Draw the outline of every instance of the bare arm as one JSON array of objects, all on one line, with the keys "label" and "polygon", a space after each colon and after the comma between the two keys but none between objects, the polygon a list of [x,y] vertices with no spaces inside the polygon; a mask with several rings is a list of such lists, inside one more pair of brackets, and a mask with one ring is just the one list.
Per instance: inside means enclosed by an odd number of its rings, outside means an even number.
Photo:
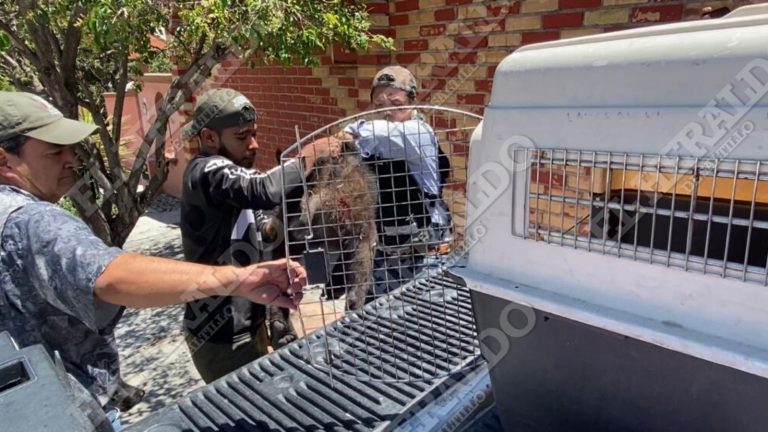
[{"label": "bare arm", "polygon": [[139,308],[171,305],[215,295],[229,295],[245,297],[256,303],[295,309],[301,299],[303,286],[306,282],[306,273],[300,265],[292,261],[280,260],[239,268],[231,266],[210,266],[134,254],[123,254],[112,261],[97,279],[94,288],[94,294],[102,300],[110,303]]},{"label": "bare arm", "polygon": [[321,157],[337,157],[340,153],[341,143],[337,137],[327,137],[318,139],[307,145],[303,148],[300,154],[304,162],[305,175],[308,175],[311,171],[317,159]]}]

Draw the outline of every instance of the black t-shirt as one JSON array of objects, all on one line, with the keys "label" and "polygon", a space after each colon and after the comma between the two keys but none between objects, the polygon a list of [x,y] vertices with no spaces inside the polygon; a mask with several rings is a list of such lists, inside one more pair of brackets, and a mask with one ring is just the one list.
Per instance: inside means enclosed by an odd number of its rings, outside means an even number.
[{"label": "black t-shirt", "polygon": [[[283,173],[286,177],[285,184],[300,185],[302,176],[298,162],[292,161],[264,173],[237,166],[227,158],[201,153],[190,162],[184,173],[181,209],[181,228],[183,251],[187,261],[205,264],[221,265],[226,264],[245,265],[261,261],[263,257],[253,239],[255,210],[270,210],[282,202]],[[265,318],[265,307],[241,298],[222,295],[188,302],[185,309],[184,328],[198,338],[209,342],[227,344],[254,333]],[[223,295],[234,287],[221,286]]]}]

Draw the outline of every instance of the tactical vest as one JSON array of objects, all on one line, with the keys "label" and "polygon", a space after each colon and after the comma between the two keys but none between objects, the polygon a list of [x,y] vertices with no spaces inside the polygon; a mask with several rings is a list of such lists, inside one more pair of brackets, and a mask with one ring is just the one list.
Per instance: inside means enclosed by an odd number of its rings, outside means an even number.
[{"label": "tactical vest", "polygon": [[417,234],[419,230],[428,227],[430,222],[428,209],[425,203],[424,193],[416,180],[409,171],[406,161],[380,158],[376,156],[371,156],[363,160],[375,175],[378,182],[379,198],[377,220],[377,227],[380,242],[387,246],[399,246],[411,243],[413,235]]}]

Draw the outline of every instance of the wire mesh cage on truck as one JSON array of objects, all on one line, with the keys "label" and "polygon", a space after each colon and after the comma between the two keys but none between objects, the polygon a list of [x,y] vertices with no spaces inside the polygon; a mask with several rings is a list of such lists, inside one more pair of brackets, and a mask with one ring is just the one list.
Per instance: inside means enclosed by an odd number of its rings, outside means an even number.
[{"label": "wire mesh cage on truck", "polygon": [[[768,10],[763,7],[740,9],[723,19],[666,25],[520,47],[497,67],[491,99],[470,152],[470,180],[487,173],[487,182],[469,182],[467,196],[493,198],[468,209],[468,220],[486,226],[487,232],[470,251],[466,268],[455,269],[472,291],[478,331],[506,332],[506,354],[489,366],[500,417],[508,430],[763,430],[768,417],[758,401],[768,397],[768,237],[768,47]],[[508,309],[526,310],[527,325],[512,330],[499,317]]]},{"label": "wire mesh cage on truck", "polygon": [[[474,329],[461,321],[431,322],[428,337],[409,328],[408,316],[426,313],[388,294],[402,290],[404,296],[425,297],[446,312],[458,309],[456,289],[448,284],[421,284],[417,282],[436,275],[455,264],[462,254],[466,222],[466,174],[469,137],[481,119],[478,115],[453,109],[430,106],[410,106],[375,110],[339,120],[308,135],[284,151],[280,160],[284,163],[305,152],[311,142],[322,137],[336,137],[342,141],[342,155],[318,160],[310,173],[295,184],[284,184],[282,215],[286,255],[303,262],[308,269],[310,284],[301,306],[298,328],[305,334],[317,328],[322,328],[369,303],[376,303],[376,308],[345,318],[355,321],[355,332],[343,334],[326,331],[311,345],[322,354],[311,356],[318,367],[364,379],[395,380],[430,379],[467,366],[465,362],[477,360],[477,345]],[[366,350],[342,362],[337,360],[343,352],[355,346],[366,347],[383,338],[402,341],[403,351],[395,352]],[[377,314],[401,317],[400,324],[386,329],[374,324]],[[393,373],[373,376],[371,365],[394,366]],[[406,111],[410,113],[405,121],[391,121],[390,113]],[[458,326],[460,338],[448,326]],[[399,369],[398,363],[411,366]]]}]

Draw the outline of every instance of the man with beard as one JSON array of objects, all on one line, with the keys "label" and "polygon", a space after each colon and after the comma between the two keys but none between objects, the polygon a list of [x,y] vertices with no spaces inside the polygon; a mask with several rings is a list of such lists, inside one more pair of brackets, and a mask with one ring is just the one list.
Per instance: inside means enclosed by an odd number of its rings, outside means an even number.
[{"label": "man with beard", "polygon": [[[68,119],[47,101],[33,94],[17,92],[0,92],[0,331],[7,331],[22,346],[41,344],[52,358],[58,353],[68,374],[80,384],[71,387],[80,407],[89,410],[95,403],[82,388],[86,388],[104,410],[113,410],[114,405],[127,409],[138,400],[127,402],[119,394],[127,391],[121,383],[119,361],[114,330],[126,306],[139,308],[166,306],[212,295],[245,297],[251,301],[296,309],[307,276],[299,264],[282,260],[245,267],[200,265],[124,252],[118,248],[107,245],[93,234],[87,225],[54,204],[75,185],[77,161],[73,146],[94,133],[96,126]],[[93,426],[99,430],[112,428],[102,423]]]},{"label": "man with beard", "polygon": [[[257,112],[246,96],[230,89],[213,89],[199,97],[193,120],[185,129],[185,136],[199,138],[201,151],[189,164],[184,172],[181,215],[181,230],[185,259],[196,263],[246,265],[261,261],[269,247],[262,244],[259,232],[264,219],[260,212],[272,209],[282,202],[284,184],[301,185],[302,174],[311,170],[317,158],[337,155],[340,149],[336,139],[321,139],[305,146],[299,157],[265,173],[252,169],[257,147]],[[205,382],[210,382],[268,353],[269,339],[265,307],[245,299],[213,298],[188,302],[185,312],[184,325],[187,342],[196,368]],[[290,325],[290,320],[284,320],[281,325]],[[287,331],[283,328],[271,331]]]}]

